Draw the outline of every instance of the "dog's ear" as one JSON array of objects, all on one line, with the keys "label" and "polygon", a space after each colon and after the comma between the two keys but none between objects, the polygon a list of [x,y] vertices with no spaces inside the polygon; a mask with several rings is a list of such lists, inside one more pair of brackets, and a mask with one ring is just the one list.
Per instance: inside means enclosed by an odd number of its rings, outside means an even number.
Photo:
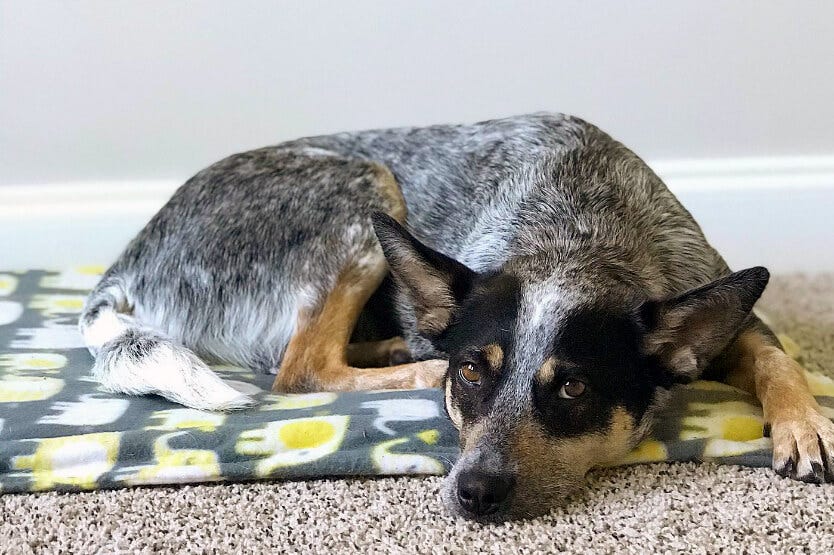
[{"label": "dog's ear", "polygon": [[737,272],[668,300],[647,302],[641,308],[642,319],[648,330],[645,336],[643,346],[644,352],[658,362],[672,382],[687,382],[698,378],[711,360],[720,353],[739,332],[742,325],[749,317],[754,304],[759,299],[769,280],[769,273],[764,267],[755,267]]},{"label": "dog's ear", "polygon": [[374,213],[373,218],[374,228],[394,277],[410,298],[414,308],[418,331],[430,338],[439,336],[449,325],[454,311],[471,288],[475,276],[474,272],[462,264],[442,254],[431,249],[416,239],[394,219],[382,213]]}]

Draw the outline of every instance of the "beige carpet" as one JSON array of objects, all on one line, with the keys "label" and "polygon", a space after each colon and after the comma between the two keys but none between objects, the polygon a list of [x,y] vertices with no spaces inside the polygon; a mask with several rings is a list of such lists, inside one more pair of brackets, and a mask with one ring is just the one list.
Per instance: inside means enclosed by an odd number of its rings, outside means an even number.
[{"label": "beige carpet", "polygon": [[[834,553],[834,485],[810,485],[779,478],[769,470],[687,464],[657,464],[600,472],[589,478],[589,493],[543,519],[483,527],[449,517],[439,503],[439,478],[377,479],[140,489],[74,494],[8,495],[0,498],[0,552],[110,553],[114,552],[373,553],[453,553],[618,552],[682,551],[698,553],[771,552]],[[780,329],[789,332],[802,347],[808,369],[834,374],[834,274],[809,277],[796,276],[775,278],[762,303]]]}]

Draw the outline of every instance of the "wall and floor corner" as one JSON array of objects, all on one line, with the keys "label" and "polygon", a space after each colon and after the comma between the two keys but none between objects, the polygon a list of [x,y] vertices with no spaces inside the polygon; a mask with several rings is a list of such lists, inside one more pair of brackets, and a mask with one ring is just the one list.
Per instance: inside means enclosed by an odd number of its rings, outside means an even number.
[{"label": "wall and floor corner", "polygon": [[595,122],[647,159],[691,211],[734,268],[763,263],[776,272],[834,270],[834,133],[830,132],[834,116],[834,4],[823,0],[707,2],[537,2],[394,2],[359,0],[347,4],[269,1],[133,4],[91,0],[60,4],[0,1],[0,268],[109,262],[179,184],[196,171],[227,154],[300,136],[354,129],[476,120],[541,110],[568,111]]}]

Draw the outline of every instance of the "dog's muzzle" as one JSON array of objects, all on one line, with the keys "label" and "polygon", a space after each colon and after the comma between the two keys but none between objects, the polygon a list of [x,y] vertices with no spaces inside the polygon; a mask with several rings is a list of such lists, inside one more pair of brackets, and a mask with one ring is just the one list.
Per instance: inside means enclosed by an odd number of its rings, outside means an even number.
[{"label": "dog's muzzle", "polygon": [[456,490],[457,500],[461,508],[476,517],[482,517],[496,515],[506,510],[509,504],[516,481],[511,476],[487,474],[474,469],[462,472],[458,477]]}]

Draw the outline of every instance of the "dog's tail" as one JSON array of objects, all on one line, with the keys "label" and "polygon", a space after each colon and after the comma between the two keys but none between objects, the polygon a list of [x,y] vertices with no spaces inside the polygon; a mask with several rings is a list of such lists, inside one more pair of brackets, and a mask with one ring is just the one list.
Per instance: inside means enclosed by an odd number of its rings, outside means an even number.
[{"label": "dog's tail", "polygon": [[132,395],[156,394],[191,408],[209,410],[230,410],[243,408],[254,403],[251,398],[228,385],[207,366],[195,353],[156,330],[143,325],[130,314],[129,290],[123,278],[106,275],[88,297],[79,320],[79,327],[87,347],[95,358],[92,375],[107,391]]}]

